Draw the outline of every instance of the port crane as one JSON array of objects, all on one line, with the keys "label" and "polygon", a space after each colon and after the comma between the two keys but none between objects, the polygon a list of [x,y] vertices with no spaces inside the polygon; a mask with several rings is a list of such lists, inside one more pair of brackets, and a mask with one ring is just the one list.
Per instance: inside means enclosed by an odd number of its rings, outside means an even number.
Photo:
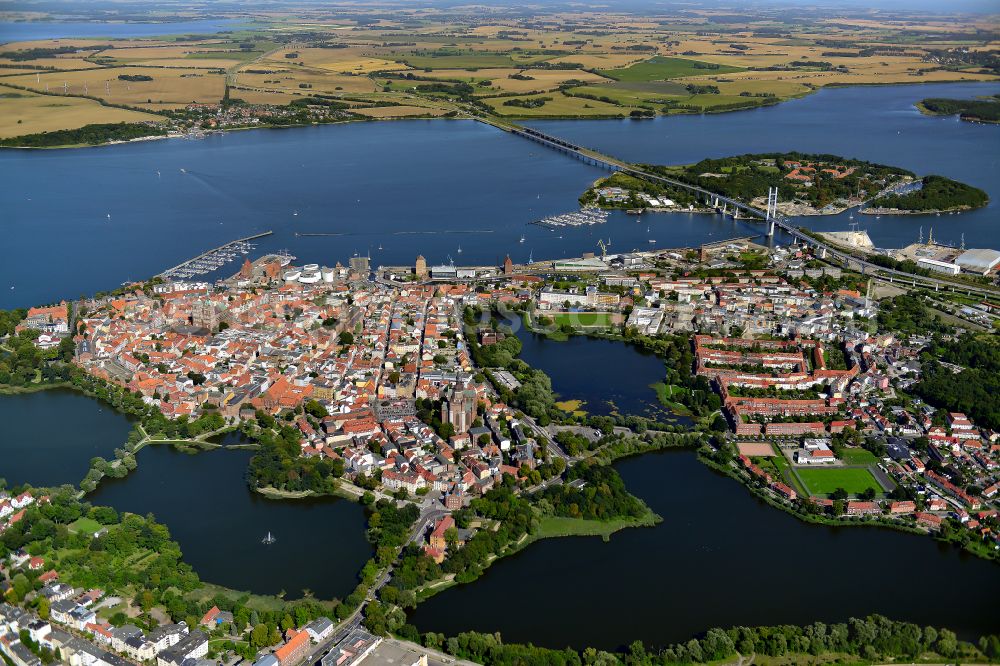
[{"label": "port crane", "polygon": [[601,257],[603,261],[606,257],[607,247],[603,240],[604,239],[598,239],[597,244],[601,250]]}]

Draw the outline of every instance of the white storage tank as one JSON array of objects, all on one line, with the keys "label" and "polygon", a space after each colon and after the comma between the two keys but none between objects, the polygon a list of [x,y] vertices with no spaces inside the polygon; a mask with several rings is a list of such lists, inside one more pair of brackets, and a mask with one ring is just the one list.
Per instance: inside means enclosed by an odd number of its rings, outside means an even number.
[{"label": "white storage tank", "polygon": [[310,284],[314,284],[319,282],[321,278],[320,271],[303,271],[299,279],[299,283]]},{"label": "white storage tank", "polygon": [[319,265],[314,263],[312,264],[307,264],[302,267],[303,272],[314,272],[319,271]]},{"label": "white storage tank", "polygon": [[334,269],[328,268],[323,268],[321,272],[322,280],[326,283],[331,283],[334,281],[336,273]]},{"label": "white storage tank", "polygon": [[301,271],[295,270],[292,270],[285,272],[284,277],[285,280],[290,282],[298,280],[302,275]]}]

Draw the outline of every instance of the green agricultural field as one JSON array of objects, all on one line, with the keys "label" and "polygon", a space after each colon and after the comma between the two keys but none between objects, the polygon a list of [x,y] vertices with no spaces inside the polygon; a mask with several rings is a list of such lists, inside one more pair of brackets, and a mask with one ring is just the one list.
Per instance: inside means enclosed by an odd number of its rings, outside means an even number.
[{"label": "green agricultural field", "polygon": [[742,68],[703,62],[684,58],[657,56],[648,60],[620,69],[599,70],[599,74],[621,81],[659,81],[676,78],[721,74],[742,71]]},{"label": "green agricultural field", "polygon": [[[602,117],[627,115],[628,109],[594,100],[570,97],[557,93],[549,93],[541,95],[531,95],[518,97],[482,98],[484,102],[490,105],[498,115],[524,117],[537,116],[541,117],[548,116],[595,116]],[[504,102],[514,99],[535,99],[539,97],[548,97],[552,98],[541,106],[530,108],[515,106],[504,105]]]},{"label": "green agricultural field", "polygon": [[829,495],[837,489],[842,488],[852,495],[858,495],[870,487],[880,493],[882,489],[873,476],[866,468],[825,468],[807,469],[799,468],[795,471],[812,495]]},{"label": "green agricultural field", "polygon": [[626,106],[636,106],[647,101],[648,98],[654,98],[657,96],[647,94],[627,91],[617,90],[608,85],[600,85],[598,86],[583,86],[569,89],[567,92],[571,95],[584,95],[611,100],[611,103],[620,104]]},{"label": "green agricultural field", "polygon": [[688,96],[689,94],[685,84],[671,81],[617,81],[612,83],[604,84],[604,87],[616,90],[647,94],[651,97],[676,96]]},{"label": "green agricultural field", "polygon": [[704,111],[711,111],[717,107],[732,104],[737,104],[750,106],[766,104],[767,100],[760,98],[755,98],[741,97],[737,95],[711,94],[697,94],[691,96],[687,99],[678,100],[683,104],[700,107]]},{"label": "green agricultural field", "polygon": [[515,67],[515,62],[510,56],[498,54],[473,54],[440,55],[407,55],[397,58],[406,64],[417,69],[467,69],[490,68],[500,68]]}]

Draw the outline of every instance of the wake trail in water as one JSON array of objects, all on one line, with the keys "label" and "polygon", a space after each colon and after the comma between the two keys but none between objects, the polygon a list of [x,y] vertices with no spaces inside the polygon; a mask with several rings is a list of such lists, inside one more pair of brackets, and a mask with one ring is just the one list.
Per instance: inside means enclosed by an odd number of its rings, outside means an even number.
[{"label": "wake trail in water", "polygon": [[230,204],[238,206],[245,209],[246,205],[243,201],[209,181],[213,177],[209,174],[204,174],[200,172],[184,169],[183,175],[202,186],[206,190],[220,197]]}]

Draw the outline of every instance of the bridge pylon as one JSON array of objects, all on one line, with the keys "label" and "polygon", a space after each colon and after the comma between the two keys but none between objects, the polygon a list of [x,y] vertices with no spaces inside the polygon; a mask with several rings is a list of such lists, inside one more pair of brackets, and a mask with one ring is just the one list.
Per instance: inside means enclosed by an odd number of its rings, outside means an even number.
[{"label": "bridge pylon", "polygon": [[775,227],[775,219],[777,215],[777,207],[778,187],[769,187],[765,221],[769,223],[768,230],[768,236],[773,238]]}]

